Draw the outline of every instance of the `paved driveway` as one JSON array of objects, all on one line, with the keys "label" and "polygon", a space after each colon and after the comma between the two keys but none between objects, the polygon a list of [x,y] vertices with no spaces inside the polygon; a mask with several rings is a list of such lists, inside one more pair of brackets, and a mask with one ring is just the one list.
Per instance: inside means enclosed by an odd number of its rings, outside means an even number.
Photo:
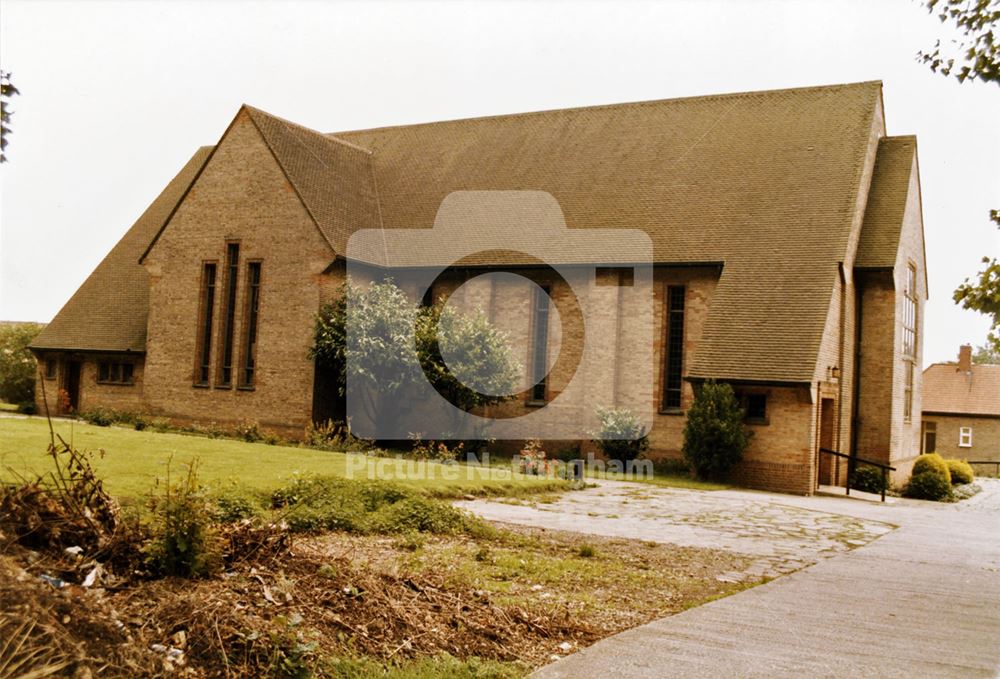
[{"label": "paved driveway", "polygon": [[537,671],[536,676],[545,679],[596,676],[631,677],[1000,677],[1000,480],[982,480],[984,492],[958,505],[898,500],[884,505],[845,498],[789,496],[745,491],[696,492],[615,483],[567,496],[556,503],[535,507],[476,501],[464,505],[487,518],[599,534],[723,548],[758,556],[754,574],[799,570],[752,589],[616,635]]}]

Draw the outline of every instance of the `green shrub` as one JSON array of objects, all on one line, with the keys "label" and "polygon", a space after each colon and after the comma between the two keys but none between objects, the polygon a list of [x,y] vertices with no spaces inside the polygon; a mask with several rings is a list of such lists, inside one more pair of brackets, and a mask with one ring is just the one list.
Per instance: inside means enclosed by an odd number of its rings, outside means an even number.
[{"label": "green shrub", "polygon": [[577,555],[583,558],[591,558],[595,557],[597,553],[595,548],[591,545],[587,544],[582,544],[577,550]]},{"label": "green shrub", "polygon": [[37,413],[37,407],[34,401],[27,401],[26,402],[20,403],[17,408],[17,412],[22,414],[29,415],[33,415]]},{"label": "green shrub", "polygon": [[211,523],[213,514],[209,500],[203,493],[197,479],[197,463],[192,461],[185,476],[179,482],[173,483],[168,476],[163,496],[155,497],[150,500],[150,508],[154,518],[150,540],[144,548],[149,568],[159,574],[186,577],[198,577],[210,575],[219,565],[219,547]]},{"label": "green shrub", "polygon": [[915,462],[912,470],[911,475],[914,476],[930,471],[942,475],[951,483],[951,478],[948,466],[944,459],[937,453],[921,454]]},{"label": "green shrub", "polygon": [[43,326],[35,323],[13,323],[0,326],[0,401],[17,404],[33,402],[37,370],[36,360],[27,347],[37,336]]},{"label": "green shrub", "polygon": [[912,475],[904,490],[904,496],[911,498],[938,501],[949,499],[951,495],[951,484],[948,476],[935,470],[930,470]]},{"label": "green shrub", "polygon": [[596,413],[600,422],[599,430],[591,433],[594,441],[608,459],[626,463],[636,459],[639,455],[648,449],[649,443],[646,429],[635,414],[627,408],[611,408],[597,407]]},{"label": "green shrub", "polygon": [[887,478],[883,479],[883,474],[881,469],[871,466],[865,465],[861,465],[855,468],[850,480],[850,488],[866,492],[879,494],[887,489],[888,482]]},{"label": "green shrub", "polygon": [[240,488],[228,488],[211,496],[215,506],[214,519],[222,523],[232,523],[247,519],[255,518],[262,515],[263,501],[259,494]]},{"label": "green shrub", "polygon": [[237,424],[234,431],[236,437],[250,443],[260,442],[264,439],[264,435],[261,431],[257,422],[249,420],[244,420]]},{"label": "green shrub", "polygon": [[743,425],[744,414],[730,385],[709,380],[702,384],[688,413],[683,435],[683,450],[685,458],[700,478],[725,481],[734,466],[741,460],[750,438],[751,434]]},{"label": "green shrub", "polygon": [[387,533],[400,533],[423,532],[439,534],[453,534],[463,532],[467,524],[467,516],[460,510],[444,502],[420,496],[414,496],[382,507],[372,517],[370,527],[374,532]]},{"label": "green shrub", "polygon": [[974,478],[974,472],[971,466],[963,460],[950,459],[946,461],[952,482],[955,484],[968,484],[973,482]]},{"label": "green shrub", "polygon": [[80,418],[92,425],[103,427],[107,427],[115,422],[115,414],[112,410],[101,408],[96,408],[91,410],[85,411],[80,413]]},{"label": "green shrub", "polygon": [[305,532],[333,530],[361,533],[407,534],[421,532],[449,534],[468,532],[472,534],[484,534],[489,531],[484,522],[470,517],[443,501],[426,497],[416,491],[391,483],[379,481],[355,481],[334,477],[313,477],[299,480],[274,492],[271,497],[272,505],[277,508],[287,508],[285,518],[291,530]]}]

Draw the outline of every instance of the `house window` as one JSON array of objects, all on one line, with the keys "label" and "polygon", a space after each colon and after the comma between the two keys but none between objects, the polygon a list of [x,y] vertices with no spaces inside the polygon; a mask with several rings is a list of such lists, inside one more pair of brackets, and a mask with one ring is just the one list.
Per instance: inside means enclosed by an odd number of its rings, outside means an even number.
[{"label": "house window", "polygon": [[226,388],[232,386],[233,368],[235,316],[237,300],[237,293],[239,250],[239,243],[227,243],[225,291],[225,310],[222,320],[219,370],[217,387]]},{"label": "house window", "polygon": [[45,369],[44,373],[45,379],[55,379],[57,370],[57,363],[56,359],[51,357],[45,359]]},{"label": "house window", "polygon": [[967,448],[971,448],[973,444],[972,441],[972,427],[960,427],[959,436],[959,447]]},{"label": "house window", "polygon": [[244,329],[242,370],[240,384],[241,388],[249,388],[253,386],[256,361],[256,355],[260,294],[261,268],[261,262],[257,261],[248,263],[247,272],[246,307]]},{"label": "house window", "polygon": [[216,262],[205,262],[203,266],[196,343],[197,348],[196,352],[197,356],[195,369],[196,373],[195,385],[207,386],[209,382],[212,335],[212,327],[214,311],[216,290]]},{"label": "house window", "polygon": [[662,404],[664,409],[677,409],[681,408],[684,331],[684,319],[685,297],[686,290],[684,286],[668,286],[666,297],[666,333],[664,353],[664,366],[663,395]]},{"label": "house window", "polygon": [[915,357],[917,349],[917,303],[916,280],[916,269],[914,265],[910,264],[907,269],[907,275],[904,296],[902,344],[902,351],[904,356]]},{"label": "house window", "polygon": [[936,422],[925,422],[924,426],[923,449],[922,453],[929,454],[936,451]]},{"label": "house window", "polygon": [[532,357],[531,362],[533,385],[531,392],[531,402],[544,402],[546,397],[546,387],[548,367],[548,336],[550,289],[548,286],[541,286],[536,288],[534,301]]},{"label": "house window", "polygon": [[98,373],[97,382],[102,383],[109,384],[130,385],[134,383],[133,377],[134,367],[132,363],[122,362],[113,362],[103,361],[98,363]]},{"label": "house window", "polygon": [[904,368],[906,373],[905,377],[904,398],[904,421],[909,422],[912,417],[913,394],[914,372],[914,363],[908,360],[904,362]]}]

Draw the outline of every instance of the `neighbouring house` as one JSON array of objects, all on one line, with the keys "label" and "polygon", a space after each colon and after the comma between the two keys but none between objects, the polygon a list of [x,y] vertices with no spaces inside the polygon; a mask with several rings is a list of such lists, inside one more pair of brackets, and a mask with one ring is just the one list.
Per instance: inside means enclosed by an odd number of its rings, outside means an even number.
[{"label": "neighbouring house", "polygon": [[[972,347],[964,344],[960,348],[957,362],[935,363],[924,370],[923,379],[922,422],[922,453],[937,452],[944,457],[974,461],[1000,461],[1000,365],[972,363]],[[982,470],[992,472],[996,470],[995,465],[986,465]]]},{"label": "neighbouring house", "polygon": [[[904,480],[920,448],[922,322],[927,286],[916,138],[886,134],[881,82],[717,95],[509,115],[327,134],[308,129],[244,105],[214,146],[201,147],[123,237],[34,343],[51,408],[139,410],[183,421],[233,423],[246,419],[292,434],[338,410],[337,400],[308,357],[317,310],[341,288],[349,235],[360,229],[429,229],[443,200],[457,190],[542,190],[557,199],[569,228],[640,228],[652,239],[655,295],[654,363],[636,365],[625,348],[629,322],[613,304],[593,332],[608,338],[584,402],[561,404],[565,418],[591,417],[594,403],[615,404],[620,391],[645,383],[656,413],[650,435],[652,455],[679,456],[686,413],[702,380],[731,382],[743,400],[754,436],[737,476],[743,485],[809,494],[825,483],[844,483],[845,465],[820,449],[854,454],[897,466],[895,480]],[[556,402],[567,377],[557,366],[514,409]],[[544,284],[558,308],[563,293],[543,270],[520,265],[518,274]],[[507,263],[484,256],[454,275],[463,280],[478,271],[503,270]],[[552,360],[544,338],[526,359]],[[590,282],[594,296],[608,294],[599,273]],[[529,334],[528,324],[508,331]]]}]

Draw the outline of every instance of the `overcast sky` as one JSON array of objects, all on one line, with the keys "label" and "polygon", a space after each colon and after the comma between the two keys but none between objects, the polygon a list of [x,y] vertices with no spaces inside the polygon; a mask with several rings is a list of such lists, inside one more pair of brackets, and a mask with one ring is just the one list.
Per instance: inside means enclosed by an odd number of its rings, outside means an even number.
[{"label": "overcast sky", "polygon": [[322,132],[533,110],[728,92],[882,79],[888,133],[918,135],[930,287],[925,323],[925,363],[954,359],[959,343],[983,344],[989,324],[984,316],[959,309],[950,299],[955,286],[980,269],[983,255],[1000,255],[1000,233],[988,223],[988,209],[1000,207],[1000,89],[995,85],[963,84],[933,74],[913,57],[947,31],[915,1],[576,3],[445,2],[441,3],[251,2],[0,2],[0,63],[23,94],[15,99],[8,162],[0,167],[0,319],[48,321],[199,145],[215,143],[244,101]]}]

